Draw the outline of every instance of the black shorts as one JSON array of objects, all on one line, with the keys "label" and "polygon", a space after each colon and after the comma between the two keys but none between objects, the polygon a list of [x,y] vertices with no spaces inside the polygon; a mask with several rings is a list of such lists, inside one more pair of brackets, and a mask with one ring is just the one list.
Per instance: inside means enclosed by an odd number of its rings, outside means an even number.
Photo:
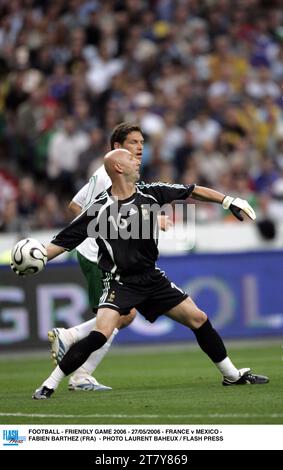
[{"label": "black shorts", "polygon": [[132,308],[136,308],[147,320],[153,323],[160,315],[164,314],[187,298],[188,295],[167,278],[163,272],[157,268],[140,275],[136,275],[118,280],[114,279],[110,273],[105,273],[103,277],[103,293],[100,299],[99,308],[110,308],[117,311],[122,315],[128,314]]}]

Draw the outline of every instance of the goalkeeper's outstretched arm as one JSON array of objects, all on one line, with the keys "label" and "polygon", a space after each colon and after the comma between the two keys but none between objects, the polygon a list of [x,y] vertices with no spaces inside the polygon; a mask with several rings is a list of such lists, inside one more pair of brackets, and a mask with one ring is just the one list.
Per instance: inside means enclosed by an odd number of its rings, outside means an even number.
[{"label": "goalkeeper's outstretched arm", "polygon": [[202,201],[213,202],[221,204],[224,209],[229,209],[232,213],[238,220],[243,221],[244,219],[241,211],[247,215],[250,219],[254,220],[256,219],[256,215],[253,209],[247,201],[240,198],[236,198],[229,196],[225,196],[224,194],[209,188],[200,186],[196,186],[191,196],[194,199]]}]

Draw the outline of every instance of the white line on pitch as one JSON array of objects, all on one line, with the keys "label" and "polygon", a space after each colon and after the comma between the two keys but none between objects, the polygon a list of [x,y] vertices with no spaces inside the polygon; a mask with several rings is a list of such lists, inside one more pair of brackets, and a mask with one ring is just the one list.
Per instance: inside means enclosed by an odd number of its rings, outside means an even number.
[{"label": "white line on pitch", "polygon": [[66,419],[81,418],[115,418],[119,419],[146,418],[158,419],[171,418],[178,418],[182,419],[187,418],[272,418],[276,419],[283,418],[283,414],[276,414],[278,413],[264,415],[260,414],[240,414],[236,413],[226,414],[217,413],[213,414],[197,414],[175,415],[156,415],[152,414],[140,415],[116,414],[89,414],[91,415],[70,414],[66,415],[62,414],[58,414],[20,413],[0,413],[0,416],[20,417],[41,418],[62,418]]}]

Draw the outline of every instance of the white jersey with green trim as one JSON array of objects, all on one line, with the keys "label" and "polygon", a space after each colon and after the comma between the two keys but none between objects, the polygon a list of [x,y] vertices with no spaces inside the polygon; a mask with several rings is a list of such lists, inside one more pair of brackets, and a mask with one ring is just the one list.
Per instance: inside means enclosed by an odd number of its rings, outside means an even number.
[{"label": "white jersey with green trim", "polygon": [[[90,179],[88,183],[75,195],[72,201],[79,205],[83,209],[89,205],[99,194],[110,187],[112,184],[103,164],[93,175]],[[89,260],[93,262],[97,263],[98,251],[98,246],[94,238],[87,238],[76,248],[79,253]]]}]

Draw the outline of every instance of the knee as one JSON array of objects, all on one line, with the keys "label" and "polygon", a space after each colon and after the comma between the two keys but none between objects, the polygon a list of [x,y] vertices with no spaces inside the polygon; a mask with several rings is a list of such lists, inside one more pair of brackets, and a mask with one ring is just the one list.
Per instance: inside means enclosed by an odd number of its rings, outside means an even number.
[{"label": "knee", "polygon": [[99,309],[96,318],[96,323],[95,328],[94,330],[99,332],[104,335],[107,339],[109,339],[113,332],[116,327],[117,329],[120,317],[120,316],[118,312],[114,310],[108,309]]},{"label": "knee", "polygon": [[132,309],[128,315],[121,316],[119,320],[118,329],[121,329],[127,327],[133,321],[136,316],[136,310],[134,309]]},{"label": "knee", "polygon": [[199,309],[196,309],[194,317],[191,322],[192,323],[191,327],[194,329],[198,329],[199,328],[206,322],[208,318],[205,312]]}]

